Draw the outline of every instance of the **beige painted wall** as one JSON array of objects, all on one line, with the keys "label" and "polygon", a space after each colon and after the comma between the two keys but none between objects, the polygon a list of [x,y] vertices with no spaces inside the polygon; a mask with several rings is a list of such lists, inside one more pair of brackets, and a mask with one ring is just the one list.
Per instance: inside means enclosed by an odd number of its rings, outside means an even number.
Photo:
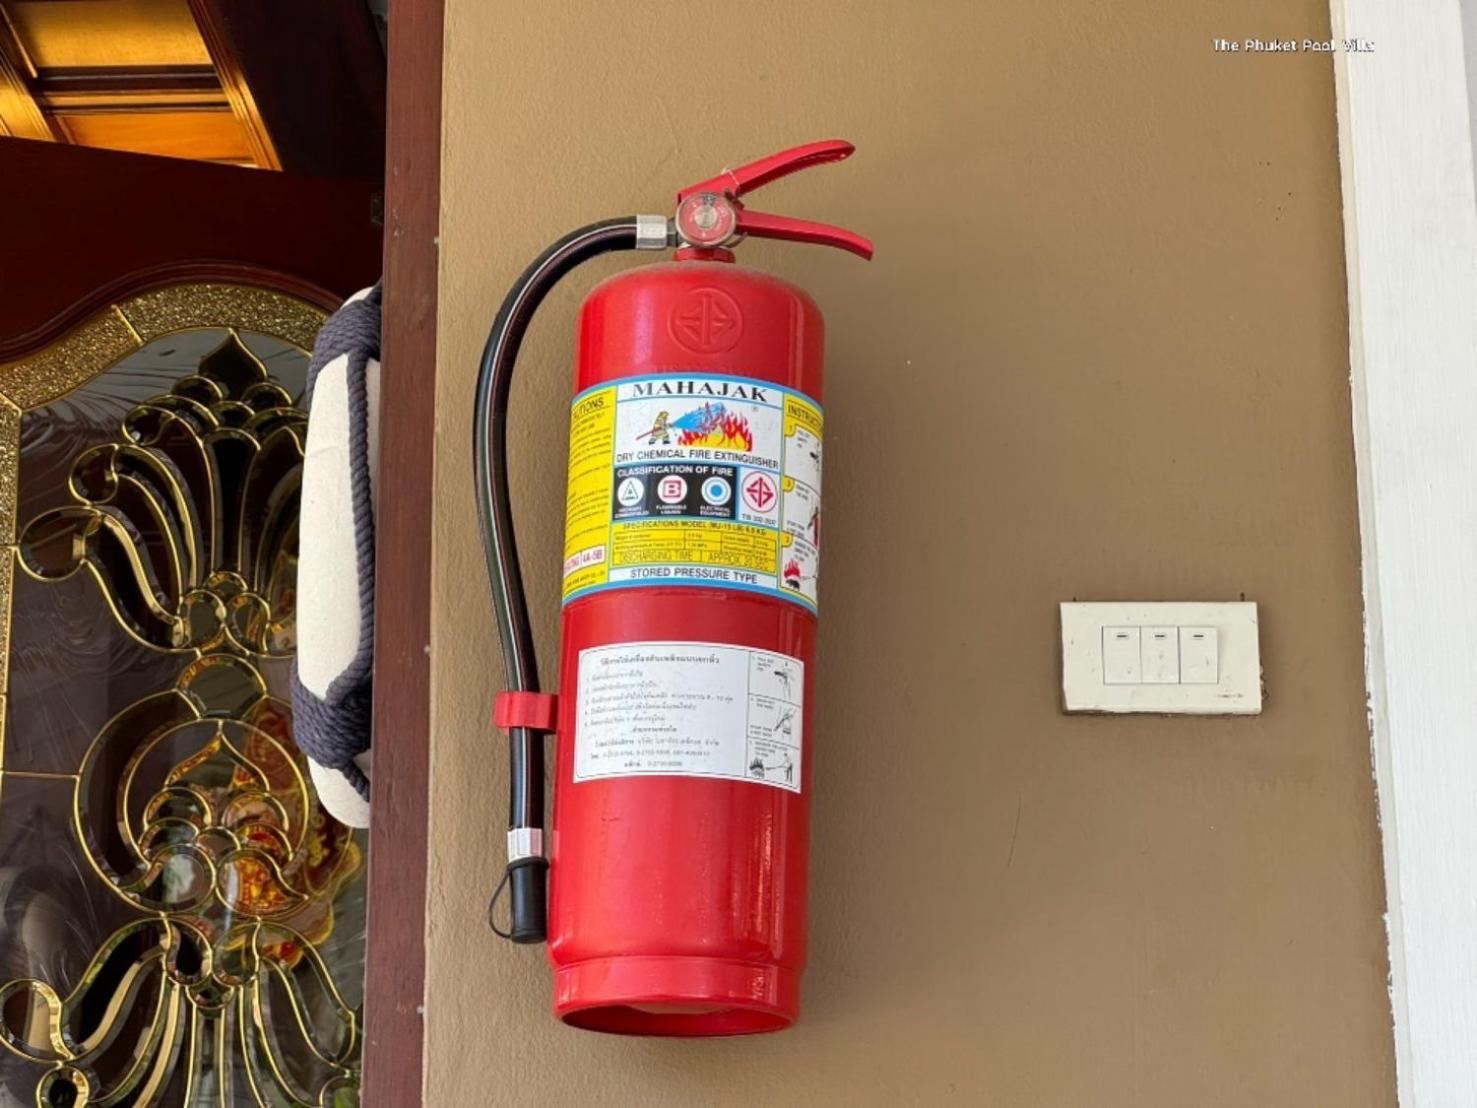
[{"label": "beige painted wall", "polygon": [[[1393,1101],[1380,865],[1363,706],[1358,568],[1332,72],[1326,58],[1213,56],[1210,36],[1326,34],[1322,0],[1249,0],[1231,17],[1213,0],[945,3],[496,3],[448,0],[437,464],[428,1103],[435,1105],[999,1104],[1004,1105],[1375,1105]],[[492,311],[518,270],[553,237],[595,217],[666,208],[674,187],[791,143],[838,134],[858,142],[857,158],[771,187],[754,206],[839,222],[876,237],[875,263],[816,249],[750,243],[744,260],[799,282],[829,316],[827,539],[817,696],[811,954],[802,1024],[784,1035],[715,1042],[632,1041],[567,1030],[552,1021],[542,951],[507,948],[487,933],[482,914],[502,861],[503,749],[486,724],[499,672],[472,507],[467,428],[475,361]],[[1235,599],[1260,601],[1268,710],[1245,720],[1067,718],[1059,712],[1056,602],[1065,599]],[[611,262],[574,277],[538,318],[514,400],[522,537],[547,673],[553,671],[568,380],[575,305]]]}]

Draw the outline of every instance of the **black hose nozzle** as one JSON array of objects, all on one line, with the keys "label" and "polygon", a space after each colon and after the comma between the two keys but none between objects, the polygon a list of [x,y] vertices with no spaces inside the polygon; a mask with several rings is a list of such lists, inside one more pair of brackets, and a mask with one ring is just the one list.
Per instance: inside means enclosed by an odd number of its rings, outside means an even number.
[{"label": "black hose nozzle", "polygon": [[509,889],[511,925],[506,935],[513,943],[532,944],[544,942],[547,935],[546,877],[549,866],[547,859],[540,857],[520,859],[509,864],[507,873]]}]

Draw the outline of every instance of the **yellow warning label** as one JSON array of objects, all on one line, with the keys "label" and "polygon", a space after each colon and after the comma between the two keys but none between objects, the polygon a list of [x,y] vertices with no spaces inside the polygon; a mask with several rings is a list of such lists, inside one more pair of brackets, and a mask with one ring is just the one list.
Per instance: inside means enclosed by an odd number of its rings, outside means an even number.
[{"label": "yellow warning label", "polygon": [[665,564],[713,565],[748,570],[771,575],[776,573],[778,554],[775,531],[732,523],[698,520],[646,521],[614,525],[611,561],[616,568],[640,565]]},{"label": "yellow warning label", "polygon": [[684,584],[736,589],[782,597],[815,610],[819,561],[822,411],[812,400],[787,387],[755,379],[696,373],[668,373],[623,379],[578,395],[571,412],[563,595],[566,601],[590,591],[636,585]]},{"label": "yellow warning label", "polygon": [[566,511],[564,579],[564,595],[606,581],[613,475],[611,462],[614,446],[616,407],[616,389],[607,387],[580,398],[572,408]]},{"label": "yellow warning label", "polygon": [[823,434],[822,415],[819,409],[793,394],[786,394],[785,399],[785,418],[783,435],[788,439],[793,438],[798,427],[806,429],[816,440],[820,440]]}]

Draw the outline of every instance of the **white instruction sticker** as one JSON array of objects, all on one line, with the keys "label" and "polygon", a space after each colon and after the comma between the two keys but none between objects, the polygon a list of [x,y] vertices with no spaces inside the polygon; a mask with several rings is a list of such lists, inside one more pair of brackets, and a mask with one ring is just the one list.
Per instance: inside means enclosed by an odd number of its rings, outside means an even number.
[{"label": "white instruction sticker", "polygon": [[751,781],[800,793],[801,781],[804,663],[790,655],[727,645],[684,642],[644,642],[585,649],[579,654],[574,776],[576,782],[626,776],[671,775]]}]

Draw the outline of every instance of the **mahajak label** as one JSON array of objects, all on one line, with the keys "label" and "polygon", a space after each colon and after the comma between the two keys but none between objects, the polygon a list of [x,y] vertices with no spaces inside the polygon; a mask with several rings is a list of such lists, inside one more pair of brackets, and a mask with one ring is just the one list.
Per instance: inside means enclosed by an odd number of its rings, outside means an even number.
[{"label": "mahajak label", "polygon": [[753,782],[798,793],[802,790],[804,662],[786,654],[726,645],[688,642],[645,642],[587,649],[579,653],[573,781],[656,775],[715,778]]},{"label": "mahajak label", "polygon": [[601,589],[648,584],[691,584],[770,593],[815,610],[819,569],[822,414],[818,405],[798,392],[764,382],[723,376],[674,374],[626,379],[579,393],[572,405],[563,600]]}]

